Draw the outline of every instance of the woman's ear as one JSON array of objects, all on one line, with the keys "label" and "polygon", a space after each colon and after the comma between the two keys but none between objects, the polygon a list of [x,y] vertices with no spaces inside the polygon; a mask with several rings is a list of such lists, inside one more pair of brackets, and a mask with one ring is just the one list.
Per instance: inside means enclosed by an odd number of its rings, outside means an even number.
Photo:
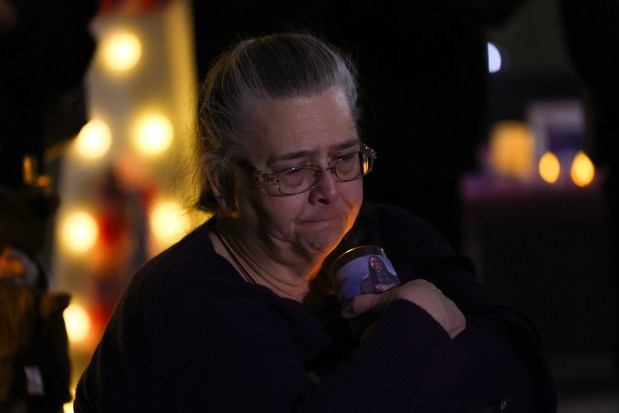
[{"label": "woman's ear", "polygon": [[217,183],[211,180],[210,183],[213,194],[218,205],[221,210],[226,211],[226,198],[223,193],[221,189]]},{"label": "woman's ear", "polygon": [[209,172],[208,168],[205,167],[206,174],[208,183],[215,198],[219,206],[222,207],[224,202],[225,202],[225,198],[223,194],[222,188],[218,179]]},{"label": "woman's ear", "polygon": [[220,211],[225,215],[229,216],[234,214],[236,209],[228,193],[223,187],[218,179],[214,179],[209,173],[208,177],[208,181]]},{"label": "woman's ear", "polygon": [[238,211],[235,205],[234,200],[229,197],[228,199],[222,194],[214,191],[215,199],[218,203],[219,209],[225,216],[230,217],[234,219],[238,218]]},{"label": "woman's ear", "polygon": [[218,206],[218,214],[235,219],[239,216],[234,194],[235,182],[236,176],[225,176],[219,175],[215,176],[210,173],[208,169],[206,169],[207,178],[216,202]]}]

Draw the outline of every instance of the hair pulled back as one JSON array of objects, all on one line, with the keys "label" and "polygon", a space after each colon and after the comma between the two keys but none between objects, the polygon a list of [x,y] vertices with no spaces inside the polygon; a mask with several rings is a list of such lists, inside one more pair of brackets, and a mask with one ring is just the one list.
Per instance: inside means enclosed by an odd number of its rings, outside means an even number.
[{"label": "hair pulled back", "polygon": [[197,151],[199,166],[199,197],[196,205],[199,209],[213,213],[217,211],[217,202],[209,180],[216,180],[224,195],[230,195],[233,187],[234,165],[241,158],[251,139],[250,121],[253,110],[261,101],[317,95],[333,87],[339,87],[344,91],[354,120],[358,123],[359,115],[356,69],[350,58],[332,45],[309,33],[280,33],[251,38],[241,41],[219,56],[214,62],[202,83],[198,99],[197,140]]}]

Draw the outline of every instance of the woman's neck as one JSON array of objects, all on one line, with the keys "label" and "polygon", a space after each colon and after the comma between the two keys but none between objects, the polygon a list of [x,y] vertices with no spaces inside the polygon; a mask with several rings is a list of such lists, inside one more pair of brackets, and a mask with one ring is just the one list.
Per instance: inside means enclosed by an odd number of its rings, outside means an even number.
[{"label": "woman's neck", "polygon": [[265,246],[254,233],[246,234],[239,230],[238,226],[228,222],[217,222],[210,233],[210,237],[215,247],[216,252],[226,258],[237,270],[246,281],[264,286],[272,290],[275,294],[301,302],[309,290],[309,282],[317,272],[317,265],[312,265],[300,258],[295,260],[291,253],[286,255],[286,259],[277,259],[281,255]]}]

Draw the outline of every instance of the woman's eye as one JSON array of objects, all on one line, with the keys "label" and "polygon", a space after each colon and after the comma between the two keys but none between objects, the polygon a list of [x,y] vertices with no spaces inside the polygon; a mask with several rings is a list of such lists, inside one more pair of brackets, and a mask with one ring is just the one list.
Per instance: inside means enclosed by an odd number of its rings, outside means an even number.
[{"label": "woman's eye", "polygon": [[292,168],[284,172],[285,175],[292,176],[298,175],[304,172],[302,168]]},{"label": "woman's eye", "polygon": [[348,153],[350,154],[346,154],[338,158],[338,162],[348,163],[349,162],[353,161],[357,155],[357,153]]}]

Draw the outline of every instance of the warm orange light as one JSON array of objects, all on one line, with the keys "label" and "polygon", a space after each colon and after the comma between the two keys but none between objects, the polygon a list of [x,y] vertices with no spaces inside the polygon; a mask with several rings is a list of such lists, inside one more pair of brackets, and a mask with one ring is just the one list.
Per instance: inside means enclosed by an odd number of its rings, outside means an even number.
[{"label": "warm orange light", "polygon": [[190,230],[190,218],[187,212],[177,202],[170,200],[160,200],[156,201],[150,214],[150,226],[152,233],[156,240],[165,245],[170,245],[178,240]]},{"label": "warm orange light", "polygon": [[546,152],[541,156],[538,166],[538,170],[541,178],[546,182],[551,183],[555,183],[559,177],[561,168],[560,163],[556,155],[551,152]]},{"label": "warm orange light", "polygon": [[582,187],[589,185],[592,181],[594,177],[595,173],[595,167],[590,159],[583,151],[579,151],[576,155],[572,163],[570,174],[572,180],[577,186]]},{"label": "warm orange light", "polygon": [[162,153],[168,149],[172,143],[174,132],[173,126],[170,120],[166,117],[157,113],[150,113],[138,118],[134,133],[134,142],[140,153],[147,155],[156,155]]},{"label": "warm orange light", "polygon": [[68,338],[73,343],[81,342],[86,339],[90,331],[91,324],[90,319],[85,309],[81,306],[77,304],[70,304],[65,310],[63,314],[66,326]]},{"label": "warm orange light", "polygon": [[501,121],[492,129],[490,140],[490,151],[489,158],[490,166],[495,173],[500,176],[515,177],[524,180],[530,177],[534,169],[534,140],[529,128],[524,122],[516,121]]},{"label": "warm orange light", "polygon": [[83,126],[78,135],[75,143],[77,152],[83,157],[89,159],[93,159],[100,158],[108,152],[112,143],[112,134],[108,125],[102,120],[93,119]]},{"label": "warm orange light", "polygon": [[129,32],[119,32],[109,34],[103,38],[101,46],[100,46],[104,64],[111,72],[125,72],[133,68],[140,60],[142,52],[142,46],[140,41],[137,36]]},{"label": "warm orange light", "polygon": [[67,215],[63,220],[61,224],[59,234],[63,242],[64,249],[77,253],[82,253],[91,249],[94,245],[98,237],[98,227],[94,218],[86,212],[82,211],[76,211]]}]

